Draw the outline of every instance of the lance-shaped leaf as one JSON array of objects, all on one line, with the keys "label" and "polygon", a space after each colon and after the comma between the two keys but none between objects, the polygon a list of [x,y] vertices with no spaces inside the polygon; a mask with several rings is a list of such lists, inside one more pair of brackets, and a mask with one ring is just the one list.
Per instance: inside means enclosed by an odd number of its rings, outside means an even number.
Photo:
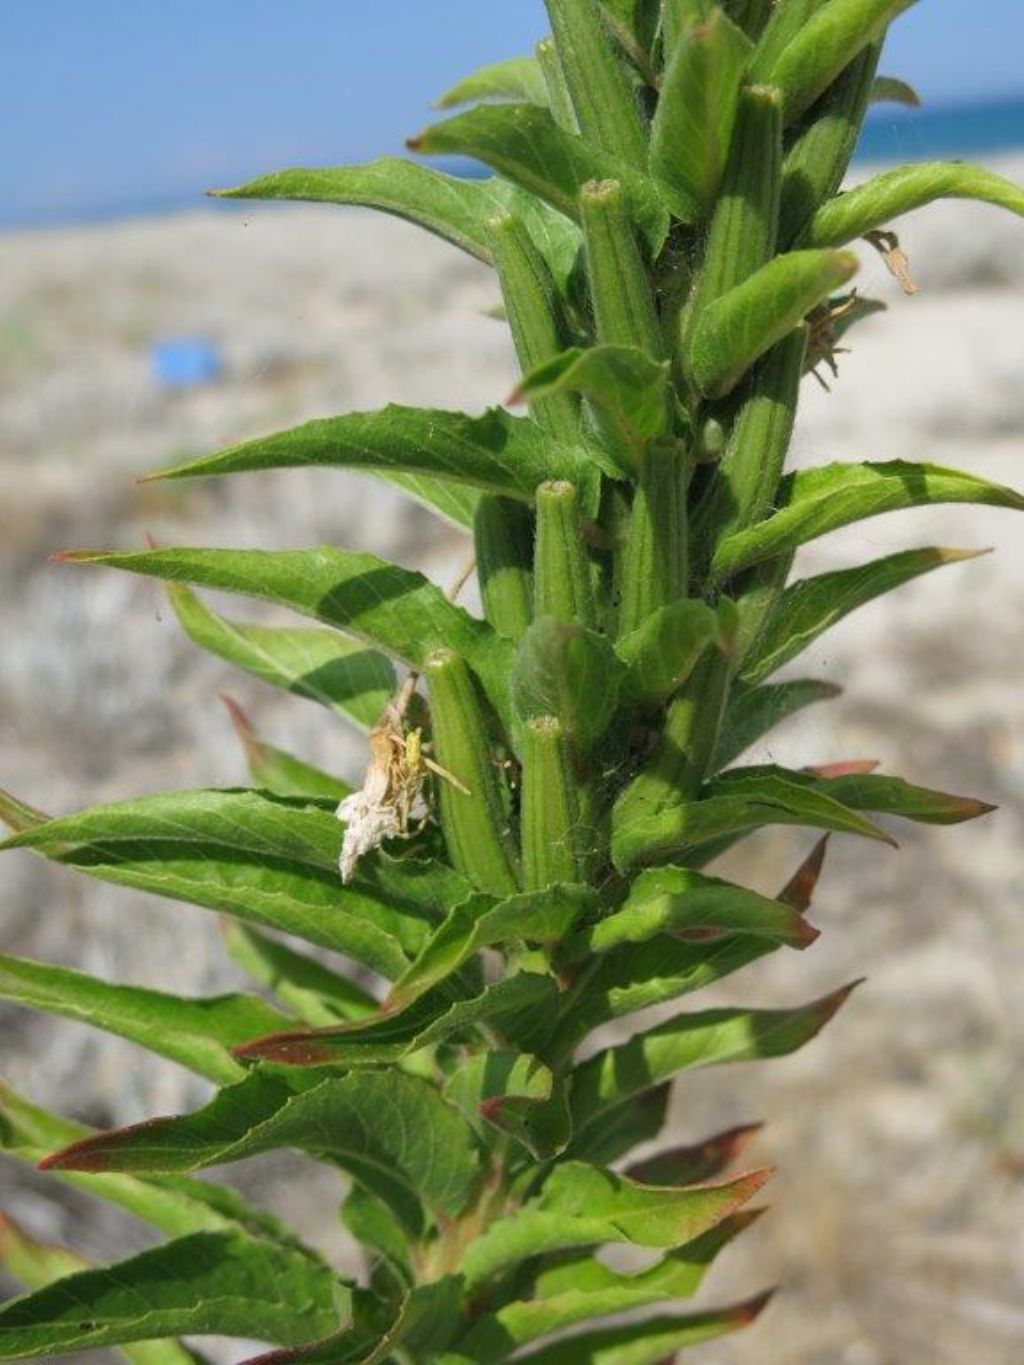
[{"label": "lance-shaped leaf", "polygon": [[729,622],[726,612],[719,613],[702,601],[691,599],[668,604],[653,613],[636,629],[616,642],[616,652],[629,669],[626,688],[630,696],[643,706],[654,706],[668,698],[687,678],[706,649],[714,642],[724,649],[728,644]]},{"label": "lance-shaped leaf", "polygon": [[833,683],[811,679],[797,679],[780,683],[753,687],[738,681],[733,684],[713,764],[714,771],[724,768],[771,729],[809,705],[836,698],[843,690]]},{"label": "lance-shaped leaf", "polygon": [[555,885],[541,891],[517,895],[494,904],[490,897],[476,896],[454,906],[405,974],[395,985],[385,1005],[391,1011],[403,1009],[453,973],[479,951],[511,940],[548,945],[560,942],[579,918],[594,905],[595,893],[585,886]]},{"label": "lance-shaped leaf", "polygon": [[521,57],[503,60],[480,68],[450,87],[436,102],[436,108],[446,109],[485,100],[524,101],[544,106],[548,104],[547,88],[543,73],[536,58]]},{"label": "lance-shaped leaf", "polygon": [[376,724],[397,687],[394,668],[386,657],[331,630],[315,627],[269,627],[235,621],[218,614],[183,584],[169,583],[168,592],[172,607],[185,631],[196,644],[263,681],[336,710],[366,731]]},{"label": "lance-shaped leaf", "polygon": [[233,914],[241,919],[295,934],[321,946],[346,954],[386,976],[399,977],[426,940],[432,919],[443,906],[463,899],[470,889],[455,872],[438,864],[408,864],[382,856],[364,860],[356,876],[343,889],[336,869],[343,829],[330,810],[315,802],[241,790],[175,792],[91,809],[41,824],[10,839],[4,847],[26,847],[98,878]]},{"label": "lance-shaped leaf", "polygon": [[818,8],[801,26],[772,61],[756,68],[756,79],[779,86],[784,96],[787,121],[792,122],[812,104],[868,44],[884,31],[885,27],[916,0],[832,0]]},{"label": "lance-shaped leaf", "polygon": [[719,778],[708,785],[703,799],[679,804],[613,825],[612,848],[616,866],[623,868],[672,856],[698,858],[700,849],[727,836],[737,836],[766,825],[790,824],[856,834],[896,846],[889,834],[827,794],[773,773],[754,778],[740,786]]},{"label": "lance-shaped leaf", "polygon": [[830,572],[797,582],[785,590],[776,609],[741,670],[744,681],[753,684],[761,682],[808,647],[827,630],[856,608],[942,565],[970,560],[985,552],[939,548],[922,548],[885,556],[855,568]]},{"label": "lance-shaped leaf", "polygon": [[870,93],[870,103],[895,103],[914,108],[920,107],[922,102],[920,96],[912,86],[902,79],[881,74],[874,78]]},{"label": "lance-shaped leaf", "polygon": [[579,245],[579,231],[564,217],[514,185],[495,177],[481,181],[446,174],[404,159],[388,157],[370,163],[326,168],[295,168],[267,175],[232,189],[217,191],[215,196],[224,198],[304,201],[362,206],[377,209],[415,223],[487,263],[492,263],[491,244],[486,223],[499,212],[515,212],[524,222],[564,291]]},{"label": "lance-shaped leaf", "polygon": [[684,1188],[644,1185],[605,1169],[575,1161],[561,1163],[551,1173],[540,1194],[513,1214],[495,1221],[467,1249],[461,1267],[469,1291],[500,1271],[525,1259],[548,1252],[607,1243],[622,1243],[669,1250],[686,1244],[714,1228],[744,1205],[766,1181],[770,1172],[757,1171],[726,1182]]},{"label": "lance-shaped leaf", "polygon": [[684,1316],[663,1315],[618,1327],[609,1327],[557,1341],[532,1354],[529,1358],[533,1365],[657,1365],[673,1359],[677,1352],[747,1327],[755,1321],[771,1299],[771,1294],[763,1294],[751,1299],[725,1308]]},{"label": "lance-shaped leaf", "polygon": [[68,968],[0,955],[0,998],[79,1021],[126,1038],[221,1084],[239,1079],[244,1071],[231,1055],[232,1047],[286,1024],[286,1017],[257,997],[234,994],[205,998],[185,998],[154,990],[110,983]]},{"label": "lance-shaped leaf", "polygon": [[421,574],[400,568],[372,555],[325,546],[312,550],[273,551],[188,548],[125,552],[79,551],[60,556],[66,562],[98,564],[171,581],[237,592],[283,605],[364,639],[419,671],[433,650],[449,647],[464,656],[476,670],[500,715],[507,710],[505,682],[511,649],[491,628],[459,608]]},{"label": "lance-shaped leaf", "polygon": [[333,1332],[350,1314],[350,1292],[326,1266],[279,1245],[227,1233],[199,1233],[161,1246],[107,1268],[86,1270],[0,1307],[0,1360],[40,1357],[180,1334],[252,1337],[289,1345]]},{"label": "lance-shaped leaf", "polygon": [[737,1126],[717,1134],[699,1143],[670,1148],[627,1167],[625,1173],[632,1178],[648,1183],[685,1185],[713,1179],[723,1173],[746,1149],[763,1127],[759,1122]]},{"label": "lance-shaped leaf", "polygon": [[[89,1263],[75,1253],[57,1245],[40,1242],[0,1212],[0,1265],[15,1280],[30,1291],[40,1289],[69,1275],[89,1269]],[[205,1359],[173,1339],[125,1344],[116,1354],[136,1365],[205,1365]]]},{"label": "lance-shaped leaf", "polygon": [[556,716],[561,721],[564,733],[580,752],[586,752],[602,737],[614,714],[624,669],[606,637],[577,624],[545,616],[533,621],[520,642],[511,679],[512,702],[517,720],[524,723],[537,717]]},{"label": "lance-shaped leaf", "polygon": [[484,1363],[499,1360],[519,1347],[548,1334],[587,1321],[672,1300],[688,1299],[696,1293],[718,1251],[754,1220],[755,1215],[741,1213],[732,1216],[697,1240],[667,1255],[641,1271],[617,1273],[592,1256],[573,1257],[537,1276],[531,1298],[510,1302],[477,1323],[470,1333],[459,1341],[458,1351]]},{"label": "lance-shaped leaf", "polygon": [[947,503],[979,504],[1024,511],[1024,496],[1011,489],[967,473],[929,464],[897,461],[879,463],[833,464],[799,471],[786,477],[780,486],[776,512],[761,523],[727,537],[715,553],[712,569],[720,578],[793,549],[831,531],[866,518],[894,510]]},{"label": "lance-shaped leaf", "polygon": [[374,412],[356,412],[309,422],[299,427],[246,442],[152,475],[150,479],[179,479],[291,467],[318,466],[362,469],[383,474],[391,471],[421,473],[458,483],[467,483],[492,493],[531,501],[537,484],[549,479],[570,479],[581,491],[592,515],[596,508],[597,470],[583,451],[556,443],[530,419],[514,417],[502,409],[492,409],[477,418],[463,413],[391,405]]},{"label": "lance-shaped leaf", "polygon": [[409,143],[411,149],[424,154],[461,155],[475,158],[574,220],[579,220],[579,191],[586,182],[618,178],[624,186],[632,215],[653,254],[659,252],[668,231],[668,216],[658,198],[653,184],[633,166],[625,165],[590,142],[559,127],[548,111],[529,104],[478,107],[428,128]]},{"label": "lance-shaped leaf", "polygon": [[888,814],[923,823],[942,825],[956,824],[991,813],[996,807],[980,800],[941,792],[913,785],[900,778],[874,773],[851,773],[841,776],[815,779],[815,789],[855,809]]},{"label": "lance-shaped leaf", "polygon": [[686,27],[678,36],[669,54],[651,134],[650,165],[675,216],[688,223],[702,218],[712,204],[730,148],[741,78],[753,47],[746,35],[717,8],[700,27]]},{"label": "lance-shaped leaf", "polygon": [[470,1036],[482,1026],[528,1050],[542,1043],[551,1030],[558,1004],[558,990],[553,978],[530,972],[521,972],[486,987],[479,995],[451,1003],[449,992],[440,991],[420,997],[409,1009],[396,1014],[384,1013],[376,1018],[320,1029],[276,1032],[249,1042],[238,1048],[238,1056],[298,1066],[333,1064],[351,1067],[397,1063],[414,1053],[455,1036]]},{"label": "lance-shaped leaf", "polygon": [[664,1082],[684,1070],[725,1063],[785,1056],[799,1049],[819,1032],[843,1004],[854,987],[848,986],[808,1005],[792,1009],[771,1011],[720,1009],[676,1017],[623,1043],[599,1053],[575,1070],[569,1101],[577,1130],[603,1119],[604,1113],[639,1092]]},{"label": "lance-shaped leaf", "polygon": [[622,944],[642,942],[662,933],[698,942],[707,941],[728,933],[749,933],[797,948],[805,948],[818,937],[818,931],[787,905],[733,883],[686,868],[662,867],[645,870],[634,880],[624,906],[579,936],[580,946],[593,953],[611,952]]},{"label": "lance-shaped leaf", "polygon": [[856,274],[859,263],[851,252],[805,250],[786,253],[772,260],[710,304],[698,318],[693,331],[689,360],[694,381],[707,396],[720,397],[730,392],[756,360],[791,332],[812,309]]},{"label": "lance-shaped leaf", "polygon": [[940,199],[957,198],[980,200],[1024,216],[1024,188],[983,167],[959,162],[932,162],[899,167],[874,177],[865,183],[831,200],[816,211],[801,238],[805,245],[822,247],[843,245],[909,212]]},{"label": "lance-shaped leaf", "polygon": [[417,1199],[438,1213],[456,1215],[464,1205],[478,1172],[476,1145],[469,1127],[428,1082],[400,1071],[365,1071],[340,1077],[311,1070],[255,1068],[239,1083],[220,1091],[205,1107],[191,1114],[153,1120],[85,1138],[44,1161],[46,1169],[172,1173],[194,1171],[289,1145],[344,1167],[385,1200],[413,1232],[418,1228]]},{"label": "lance-shaped leaf", "polygon": [[221,697],[242,746],[250,776],[255,785],[277,795],[296,797],[321,798],[339,802],[353,793],[351,785],[329,773],[262,739],[255,731],[247,714],[237,701],[222,692]]},{"label": "lance-shaped leaf", "polygon": [[374,998],[361,987],[314,958],[299,952],[280,941],[226,917],[221,926],[226,948],[231,958],[261,985],[270,991],[298,1017],[314,1027],[328,1026],[341,1020],[362,1019],[376,1013],[378,1006]]},{"label": "lance-shaped leaf", "polygon": [[[572,348],[526,374],[510,400],[528,399],[534,401],[569,393],[582,394],[598,412],[603,428],[614,441],[616,451],[624,454],[628,469],[635,470],[648,443],[668,434],[671,418],[668,362],[656,362],[635,346],[598,345],[584,349]],[[576,475],[561,476],[576,482]]]},{"label": "lance-shaped leaf", "polygon": [[[282,1222],[265,1210],[251,1204],[231,1186],[175,1175],[138,1176],[118,1173],[83,1173],[56,1170],[53,1174],[62,1181],[121,1208],[172,1238],[202,1231],[233,1231],[278,1242],[313,1255]],[[40,1109],[0,1082],[0,1149],[13,1158],[37,1166],[56,1150],[91,1136],[95,1130]]]},{"label": "lance-shaped leaf", "polygon": [[489,1050],[477,1054],[460,1063],[445,1084],[444,1095],[482,1135],[486,1124],[514,1138],[537,1160],[545,1160],[563,1151],[572,1133],[563,1080],[531,1054]]}]

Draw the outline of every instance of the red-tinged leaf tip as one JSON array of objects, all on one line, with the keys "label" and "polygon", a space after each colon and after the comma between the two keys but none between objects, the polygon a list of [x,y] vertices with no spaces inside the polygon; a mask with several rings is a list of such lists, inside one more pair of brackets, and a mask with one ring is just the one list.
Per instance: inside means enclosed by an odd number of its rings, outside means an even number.
[{"label": "red-tinged leaf tip", "polygon": [[331,1049],[325,1042],[318,1040],[316,1031],[298,1031],[269,1035],[235,1046],[231,1054],[242,1061],[265,1061],[294,1066],[309,1066],[331,1060]]},{"label": "red-tinged leaf tip", "polygon": [[481,1118],[488,1122],[494,1123],[504,1107],[506,1096],[494,1096],[481,1101],[478,1106],[478,1112]]},{"label": "red-tinged leaf tip", "polygon": [[406,146],[408,150],[416,152],[421,151],[425,138],[425,133],[419,133],[406,139]]},{"label": "red-tinged leaf tip", "polygon": [[79,550],[64,550],[55,552],[48,556],[48,562],[60,564],[68,564],[85,563],[104,558],[112,552],[104,550],[96,550],[83,549]]},{"label": "red-tinged leaf tip", "polygon": [[508,396],[504,401],[504,406],[509,407],[513,407],[521,405],[527,401],[526,395],[523,385],[518,385]]},{"label": "red-tinged leaf tip", "polygon": [[747,1326],[753,1323],[768,1306],[777,1293],[776,1289],[772,1288],[740,1304],[736,1305],[732,1311],[736,1322],[740,1326]]},{"label": "red-tinged leaf tip", "polygon": [[218,695],[228,712],[232,724],[250,763],[257,762],[263,757],[264,747],[257,736],[247,714],[239,703],[227,693],[219,691]]},{"label": "red-tinged leaf tip", "polygon": [[836,762],[822,765],[814,765],[803,768],[803,772],[822,779],[828,779],[856,775],[864,775],[874,773],[880,765],[880,760],[870,759],[857,759]]},{"label": "red-tinged leaf tip", "polygon": [[866,978],[860,977],[815,1002],[811,1007],[817,1019],[819,1028],[823,1028],[839,1011],[853,992],[865,982]]},{"label": "red-tinged leaf tip", "polygon": [[38,1164],[38,1170],[71,1170],[95,1173],[115,1169],[110,1163],[110,1156],[133,1135],[159,1129],[166,1123],[164,1118],[154,1118],[130,1125],[98,1133],[74,1142],[42,1159]]},{"label": "red-tinged leaf tip", "polygon": [[826,834],[817,841],[811,852],[776,898],[803,916],[810,907],[814,891],[822,870],[830,836]]}]

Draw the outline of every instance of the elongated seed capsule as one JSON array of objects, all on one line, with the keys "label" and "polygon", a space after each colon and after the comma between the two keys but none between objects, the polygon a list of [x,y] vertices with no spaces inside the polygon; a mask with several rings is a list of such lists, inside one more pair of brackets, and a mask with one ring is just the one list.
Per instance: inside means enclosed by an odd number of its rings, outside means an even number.
[{"label": "elongated seed capsule", "polygon": [[635,231],[626,211],[621,183],[616,180],[590,181],[582,187],[580,201],[588,279],[598,341],[604,344],[635,346],[656,360],[664,357],[665,347],[655,308],[648,276],[641,255]]},{"label": "elongated seed capsule", "polygon": [[474,519],[474,540],[477,572],[486,620],[503,637],[517,641],[529,626],[533,612],[533,518],[528,507],[518,500],[483,494],[478,503]]},{"label": "elongated seed capsule", "polygon": [[761,519],[772,505],[792,435],[800,382],[803,375],[808,336],[807,324],[802,324],[780,342],[761,360],[745,384],[724,453],[716,469],[708,491],[694,518],[694,537],[699,557],[706,564],[717,542],[732,531],[742,529]]},{"label": "elongated seed capsule", "polygon": [[646,134],[643,120],[633,91],[605,24],[598,0],[546,0],[558,57],[583,136],[604,150],[639,168],[646,163]]},{"label": "elongated seed capsule", "polygon": [[[488,220],[486,225],[495,265],[501,284],[507,316],[521,370],[526,374],[558,354],[566,343],[560,333],[557,296],[550,272],[521,220],[510,214],[500,214]],[[531,403],[533,418],[556,440],[571,443],[577,439],[579,428],[579,402],[574,394],[560,394]]]},{"label": "elongated seed capsule", "polygon": [[537,525],[534,560],[535,616],[550,616],[562,621],[575,621],[586,626],[594,625],[595,610],[590,565],[583,540],[575,488],[567,481],[549,481],[539,485],[536,494]]},{"label": "elongated seed capsule", "polygon": [[750,64],[748,75],[752,82],[764,80],[784,50],[818,9],[822,7],[828,0],[778,0],[764,26]]},{"label": "elongated seed capsule", "polygon": [[687,516],[688,463],[682,445],[667,442],[649,446],[639,472],[621,565],[618,634],[620,638],[637,629],[651,613],[686,596],[688,563]]},{"label": "elongated seed capsule", "polygon": [[800,231],[817,208],[838,191],[854,154],[870,95],[884,40],[880,38],[865,48],[811,109],[805,119],[805,125],[791,145],[783,160],[779,231],[779,239],[784,247],[796,240]]},{"label": "elongated seed capsule", "polygon": [[535,52],[547,90],[550,110],[553,118],[558,126],[569,132],[575,133],[579,131],[576,116],[555,47],[553,38],[548,36],[536,44]]},{"label": "elongated seed capsule", "polygon": [[552,715],[529,720],[523,728],[522,741],[521,841],[524,891],[538,891],[560,882],[575,882],[581,879],[583,833],[571,752],[560,720]]},{"label": "elongated seed capsule", "polygon": [[518,890],[507,804],[500,785],[499,770],[494,763],[486,743],[486,723],[472,674],[461,657],[448,649],[432,652],[425,665],[431,711],[434,758],[445,774],[438,776],[437,786],[440,820],[448,852],[454,866],[481,890],[502,897]]}]

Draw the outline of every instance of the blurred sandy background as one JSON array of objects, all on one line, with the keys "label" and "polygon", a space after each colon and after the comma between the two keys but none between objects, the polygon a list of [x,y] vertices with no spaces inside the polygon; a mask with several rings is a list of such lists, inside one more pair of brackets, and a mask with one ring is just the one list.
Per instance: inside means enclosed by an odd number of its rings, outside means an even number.
[{"label": "blurred sandy background", "polygon": [[[216,693],[228,687],[268,738],[354,778],[360,771],[362,744],[317,708],[276,693],[198,653],[182,637],[154,585],[108,572],[50,566],[45,556],[61,546],[160,541],[272,547],[329,542],[375,551],[448,579],[466,555],[460,537],[367,478],[299,472],[162,488],[135,485],[140,472],[317,415],[394,401],[478,409],[507,395],[515,372],[504,329],[484,315],[497,293],[487,270],[405,225],[350,210],[256,208],[5,236],[0,245],[0,739],[3,783],[52,812],[173,786],[227,785],[244,779],[242,758]],[[778,1167],[770,1216],[723,1259],[704,1296],[723,1300],[779,1281],[785,1290],[756,1332],[696,1351],[706,1365],[1004,1365],[1024,1360],[1024,923],[1021,918],[1024,757],[1021,622],[1024,617],[1024,539],[1019,521],[989,509],[941,508],[872,521],[810,547],[798,567],[805,573],[857,562],[905,545],[995,546],[997,554],[934,574],[859,612],[793,668],[842,683],[846,695],[775,732],[769,754],[788,764],[870,756],[912,779],[998,802],[1000,811],[982,823],[947,830],[902,826],[900,853],[836,839],[814,909],[824,937],[806,955],[781,954],[723,983],[713,1001],[790,1004],[864,974],[870,978],[823,1037],[793,1059],[692,1075],[679,1086],[671,1136],[676,1142],[757,1117],[767,1121],[751,1157]],[[866,246],[861,288],[889,303],[890,313],[858,326],[831,395],[808,380],[795,454],[800,462],[902,457],[954,464],[1019,486],[1024,480],[1024,242],[1017,222],[973,205],[931,208],[902,234],[923,292],[906,300]],[[18,853],[3,861],[2,948],[168,989],[206,993],[240,984],[220,952],[212,914],[81,879]],[[3,1073],[35,1100],[104,1126],[200,1103],[206,1087],[174,1067],[79,1026],[3,1010]],[[129,1221],[5,1164],[3,1203],[34,1230],[105,1260],[144,1246],[148,1236]],[[250,1163],[243,1181],[343,1258],[348,1253],[332,1214],[333,1176],[302,1179],[298,1160]],[[150,343],[176,334],[207,336],[225,356],[222,380],[186,394],[162,392],[150,373]],[[797,830],[749,841],[737,869],[761,889],[776,891],[811,841]]]}]

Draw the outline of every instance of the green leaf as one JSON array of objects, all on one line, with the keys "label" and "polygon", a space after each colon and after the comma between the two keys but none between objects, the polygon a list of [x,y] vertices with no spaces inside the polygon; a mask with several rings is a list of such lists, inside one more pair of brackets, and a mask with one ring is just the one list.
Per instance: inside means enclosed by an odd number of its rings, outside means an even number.
[{"label": "green leaf", "polygon": [[756,79],[779,86],[783,93],[788,123],[794,121],[814,102],[868,44],[884,31],[888,24],[916,0],[830,0],[806,20],[774,60],[756,68]]},{"label": "green leaf", "polygon": [[406,570],[371,555],[325,546],[309,550],[275,551],[186,548],[128,552],[78,551],[61,557],[69,562],[98,564],[172,581],[242,593],[283,605],[377,645],[412,668],[421,670],[432,651],[445,646],[463,655],[475,669],[500,715],[507,711],[507,671],[512,648],[486,625],[458,607],[421,574]]},{"label": "green leaf", "polygon": [[560,1153],[570,1140],[571,1128],[563,1081],[535,1057],[530,1054],[490,1050],[475,1054],[459,1064],[445,1083],[444,1095],[479,1132],[488,1124],[514,1138],[537,1160],[545,1160]]},{"label": "green leaf", "polygon": [[244,709],[229,695],[221,692],[221,699],[225,705],[244,752],[250,776],[255,785],[276,795],[327,799],[338,803],[352,793],[352,787],[338,778],[261,739],[256,733]]},{"label": "green leaf", "polygon": [[730,392],[756,360],[797,326],[811,310],[852,277],[860,264],[851,252],[822,251],[794,251],[776,257],[709,305],[696,320],[690,351],[690,365],[695,383],[709,397],[722,397]]},{"label": "green leaf", "polygon": [[521,972],[486,987],[479,995],[451,1003],[447,991],[424,994],[406,1010],[395,1013],[387,1012],[370,1019],[319,1029],[276,1032],[240,1047],[239,1056],[296,1066],[341,1065],[349,1068],[395,1064],[426,1047],[441,1043],[454,1036],[470,1035],[483,1025],[497,1037],[506,1037],[527,1049],[541,1044],[553,1026],[558,1003],[558,990],[553,978],[529,972]]},{"label": "green leaf", "polygon": [[668,217],[651,182],[636,169],[580,137],[559,128],[548,111],[528,104],[481,106],[430,127],[408,143],[411,149],[424,154],[461,155],[476,158],[569,218],[578,222],[580,188],[590,180],[619,179],[624,186],[633,216],[653,255],[660,250],[668,231]]},{"label": "green leaf", "polygon": [[343,829],[332,813],[317,803],[244,790],[178,792],[87,809],[16,835],[2,847],[26,847],[95,877],[226,912],[245,920],[284,931],[345,954],[389,977],[400,977],[429,934],[432,915],[444,904],[463,899],[470,889],[453,871],[436,864],[408,864],[382,856],[364,860],[349,885],[342,887],[337,869]]},{"label": "green leaf", "polygon": [[979,200],[1024,216],[1024,188],[983,167],[959,162],[932,162],[899,167],[883,173],[827,202],[814,214],[800,240],[808,246],[840,246],[884,225],[896,218],[940,199],[955,198]]},{"label": "green leaf", "polygon": [[793,824],[860,835],[891,844],[895,843],[885,832],[826,794],[773,774],[739,787],[723,778],[710,783],[702,800],[676,804],[613,827],[612,845],[614,862],[620,869],[666,857],[698,857],[701,847],[727,836],[735,836],[766,825]]},{"label": "green leaf", "polygon": [[844,988],[810,1004],[793,1009],[768,1011],[725,1009],[678,1015],[622,1044],[598,1053],[574,1071],[570,1097],[574,1125],[579,1130],[591,1123],[603,1123],[604,1114],[622,1102],[687,1070],[699,1067],[789,1055],[814,1038],[848,998],[853,986]]},{"label": "green leaf", "polygon": [[580,753],[587,753],[604,734],[615,713],[623,667],[606,637],[577,624],[545,616],[534,621],[520,641],[511,678],[512,703],[517,720],[524,723],[537,717],[556,716],[561,721],[564,732]]},{"label": "green leaf", "polygon": [[895,815],[923,823],[942,825],[956,824],[985,815],[996,809],[993,805],[975,799],[953,795],[909,784],[904,779],[877,774],[852,774],[815,780],[815,789],[855,809]]},{"label": "green leaf", "polygon": [[527,399],[534,401],[569,393],[580,393],[589,400],[614,438],[616,448],[626,452],[630,468],[636,468],[648,443],[668,433],[670,422],[668,362],[655,362],[639,349],[631,346],[597,345],[586,349],[570,348],[527,374],[518,387],[512,401]]},{"label": "green leaf", "polygon": [[326,1026],[342,1020],[361,1019],[376,1013],[378,1006],[374,998],[359,986],[314,958],[299,953],[282,942],[226,917],[221,927],[229,956],[261,985],[272,992],[297,1016],[314,1027]]},{"label": "green leaf", "polygon": [[692,599],[672,603],[655,611],[634,631],[620,639],[615,646],[616,652],[630,670],[626,683],[627,693],[642,706],[654,708],[673,694],[689,676],[707,648],[715,641],[724,648],[728,642],[728,619],[702,601]]},{"label": "green leaf", "polygon": [[741,80],[752,49],[749,38],[717,8],[703,24],[683,30],[668,57],[659,101],[652,125],[650,157],[651,170],[664,188],[665,199],[675,216],[691,224],[705,216],[711,207],[729,153]]},{"label": "green leaf", "polygon": [[161,1246],[107,1268],[84,1271],[0,1307],[0,1360],[45,1356],[179,1334],[254,1337],[289,1345],[334,1331],[349,1312],[350,1293],[327,1267],[280,1246],[228,1233],[199,1233]]},{"label": "green leaf", "polygon": [[451,87],[436,101],[436,108],[445,109],[484,100],[520,100],[547,107],[548,101],[547,87],[539,63],[532,56],[508,59],[484,66]]},{"label": "green leaf", "polygon": [[514,212],[523,217],[534,240],[564,291],[579,247],[579,234],[570,222],[538,200],[497,177],[479,180],[445,174],[408,160],[388,157],[366,164],[324,168],[295,168],[268,175],[229,190],[216,191],[218,198],[293,200],[363,206],[384,211],[417,224],[488,264],[493,261],[486,222],[500,211]]},{"label": "green leaf", "polygon": [[532,1365],[658,1365],[673,1358],[676,1352],[749,1326],[763,1310],[771,1296],[762,1296],[725,1308],[684,1316],[661,1316],[619,1327],[611,1327],[557,1341],[529,1356]]},{"label": "green leaf", "polygon": [[496,1273],[527,1258],[554,1251],[610,1243],[669,1249],[684,1245],[711,1230],[747,1202],[765,1182],[768,1172],[755,1172],[724,1183],[680,1189],[640,1184],[613,1172],[572,1160],[554,1167],[540,1194],[513,1213],[492,1223],[466,1250],[461,1267],[469,1292]]},{"label": "green leaf", "polygon": [[231,1054],[232,1047],[285,1025],[288,1018],[256,997],[236,994],[190,999],[139,987],[113,984],[68,968],[0,955],[0,998],[71,1019],[120,1035],[218,1083],[231,1083],[244,1073]]},{"label": "green leaf", "polygon": [[394,668],[384,655],[344,638],[333,630],[306,627],[290,628],[261,626],[231,620],[215,612],[182,583],[168,583],[167,589],[171,604],[184,630],[196,644],[269,684],[334,709],[366,731],[376,724],[397,687]]},{"label": "green leaf", "polygon": [[856,608],[942,565],[970,560],[985,552],[939,548],[922,548],[885,556],[856,568],[834,571],[799,581],[785,590],[776,609],[741,669],[741,675],[745,682],[756,685],[799,654],[836,623]]},{"label": "green leaf", "polygon": [[833,683],[810,679],[797,679],[780,683],[753,687],[738,681],[733,684],[720,738],[715,752],[714,769],[718,770],[727,766],[772,728],[809,705],[836,698],[843,690]]},{"label": "green leaf", "polygon": [[929,464],[894,461],[881,463],[833,464],[799,471],[786,477],[780,486],[776,512],[761,523],[725,538],[714,555],[712,570],[720,579],[793,549],[831,531],[866,518],[894,510],[946,503],[971,503],[1024,511],[1024,496],[1008,488],[962,472]]},{"label": "green leaf", "polygon": [[468,483],[485,491],[531,501],[538,482],[563,478],[578,484],[591,514],[596,510],[598,472],[583,451],[556,443],[533,422],[495,408],[476,418],[463,413],[391,405],[374,412],[356,412],[309,422],[297,428],[252,440],[149,476],[157,481],[294,467],[318,466],[365,469],[386,478],[391,471],[425,474],[458,483]]},{"label": "green leaf", "polygon": [[914,108],[920,107],[922,102],[916,90],[906,82],[898,78],[878,74],[873,81],[870,94],[870,103],[895,103]]},{"label": "green leaf", "polygon": [[205,1107],[191,1114],[154,1120],[85,1138],[46,1160],[46,1169],[89,1171],[189,1172],[289,1145],[340,1165],[385,1200],[414,1232],[418,1230],[417,1197],[436,1213],[454,1216],[462,1210],[479,1172],[476,1145],[469,1127],[428,1082],[397,1070],[357,1072],[340,1077],[311,1070],[255,1068],[240,1082],[219,1092]]},{"label": "green leaf", "polygon": [[736,884],[686,868],[662,867],[647,869],[634,880],[623,907],[580,935],[577,943],[591,953],[607,953],[626,943],[640,943],[660,934],[670,934],[696,942],[706,941],[728,933],[754,934],[796,948],[805,948],[818,937],[818,932],[788,906]]}]

